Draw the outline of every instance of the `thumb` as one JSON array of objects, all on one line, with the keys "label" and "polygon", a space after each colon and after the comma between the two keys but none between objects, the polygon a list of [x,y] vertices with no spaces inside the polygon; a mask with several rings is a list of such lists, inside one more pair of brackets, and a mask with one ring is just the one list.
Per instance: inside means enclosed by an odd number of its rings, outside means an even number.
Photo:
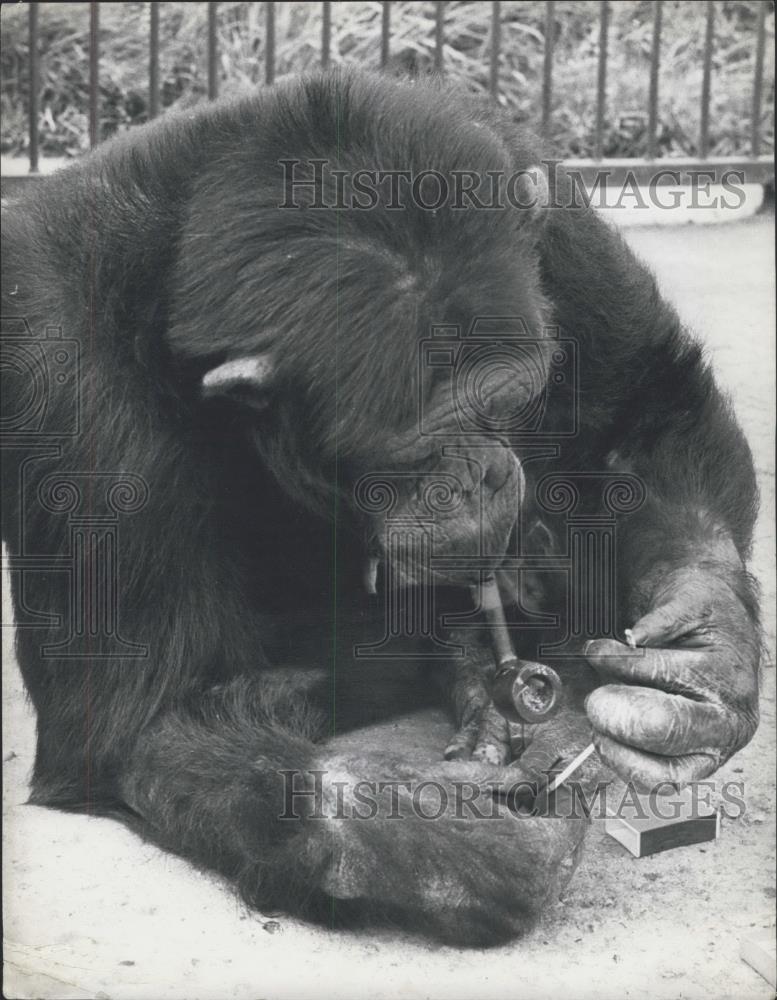
[{"label": "thumb", "polygon": [[700,623],[700,616],[696,614],[689,614],[688,599],[684,597],[671,600],[653,609],[637,621],[631,629],[632,643],[637,646],[658,646],[670,643]]}]

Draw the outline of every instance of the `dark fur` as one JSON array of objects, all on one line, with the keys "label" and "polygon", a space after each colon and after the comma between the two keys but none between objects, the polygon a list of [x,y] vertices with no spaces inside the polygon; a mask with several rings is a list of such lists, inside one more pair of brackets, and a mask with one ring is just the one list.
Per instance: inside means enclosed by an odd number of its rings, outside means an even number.
[{"label": "dark fur", "polygon": [[[650,486],[649,504],[634,519],[624,548],[631,587],[652,566],[686,561],[718,533],[729,533],[742,557],[747,554],[757,502],[749,450],[696,345],[622,240],[589,211],[547,210],[539,221],[516,213],[467,212],[451,222],[444,212],[279,212],[279,158],[338,157],[343,167],[511,170],[537,162],[541,154],[530,139],[426,86],[402,87],[372,78],[332,76],[166,118],[105,146],[80,163],[42,182],[6,214],[3,266],[4,316],[25,316],[36,336],[50,323],[80,341],[83,358],[80,391],[85,432],[52,457],[21,446],[4,454],[4,536],[12,556],[68,552],[67,519],[43,511],[35,493],[42,477],[55,470],[131,471],[149,483],[149,503],[121,523],[120,621],[123,637],[149,646],[148,659],[61,661],[41,658],[40,647],[64,637],[61,628],[19,629],[18,657],[39,721],[31,801],[67,809],[121,809],[146,835],[236,882],[248,902],[330,919],[333,912],[322,882],[332,851],[303,824],[281,824],[277,769],[310,767],[332,720],[291,683],[265,672],[270,663],[327,666],[336,654],[329,638],[335,615],[362,614],[360,530],[345,505],[352,459],[391,454],[391,435],[412,421],[418,377],[416,342],[431,322],[468,322],[475,315],[522,315],[535,325],[551,317],[580,342],[582,432],[557,467],[602,470],[611,452]],[[387,919],[459,941],[490,943],[521,930],[544,897],[530,858],[501,878],[484,848],[470,888],[480,905],[444,907],[361,900],[338,903],[339,917]],[[266,415],[251,420],[231,405],[200,400],[199,381],[205,372],[231,355],[274,348],[279,381]],[[67,616],[69,594],[65,573],[27,573],[24,595],[14,577],[16,607]],[[390,878],[411,886],[418,861],[411,842]],[[439,840],[441,878],[463,866],[454,841]],[[391,847],[380,823],[365,831],[376,857]],[[754,615],[756,605],[743,571],[736,584]],[[53,395],[51,427],[70,401]],[[18,486],[22,459],[27,463],[23,517]]]}]

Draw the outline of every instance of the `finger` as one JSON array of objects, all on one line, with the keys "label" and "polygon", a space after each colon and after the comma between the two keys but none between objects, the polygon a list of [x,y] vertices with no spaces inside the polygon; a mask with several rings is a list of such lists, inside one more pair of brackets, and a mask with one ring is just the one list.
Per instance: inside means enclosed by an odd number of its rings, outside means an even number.
[{"label": "finger", "polygon": [[689,631],[703,624],[702,608],[695,606],[690,602],[689,593],[685,591],[674,599],[652,609],[635,623],[631,630],[632,637],[637,646],[652,646],[668,644]]},{"label": "finger", "polygon": [[449,761],[467,761],[471,759],[473,749],[477,741],[478,733],[478,725],[477,720],[473,720],[460,728],[444,751],[444,760]]},{"label": "finger", "polygon": [[698,696],[699,679],[705,675],[704,666],[709,663],[710,650],[688,649],[645,648],[633,649],[612,639],[598,639],[586,644],[584,654],[589,663],[603,676],[632,683],[663,688],[675,692]]},{"label": "finger", "polygon": [[533,744],[530,748],[521,755],[519,762],[513,765],[511,769],[518,772],[529,780],[535,782],[540,787],[547,783],[549,776],[562,762],[564,758],[563,750],[549,745]]},{"label": "finger", "polygon": [[733,736],[727,713],[711,703],[699,702],[677,695],[654,689],[620,685],[606,685],[593,692],[586,701],[586,711],[595,731],[641,750],[667,756],[706,752],[712,747],[729,746]]},{"label": "finger", "polygon": [[510,737],[510,732],[507,720],[490,704],[483,712],[479,722],[476,742],[472,754],[474,759],[500,766],[506,765],[511,756]]},{"label": "finger", "polygon": [[693,754],[675,757],[664,757],[639,751],[602,735],[595,735],[594,741],[597,751],[603,762],[620,776],[624,780],[632,783],[640,791],[649,792],[664,784],[668,783],[680,788],[687,784],[704,779],[715,771],[719,762],[718,758],[707,754]]}]

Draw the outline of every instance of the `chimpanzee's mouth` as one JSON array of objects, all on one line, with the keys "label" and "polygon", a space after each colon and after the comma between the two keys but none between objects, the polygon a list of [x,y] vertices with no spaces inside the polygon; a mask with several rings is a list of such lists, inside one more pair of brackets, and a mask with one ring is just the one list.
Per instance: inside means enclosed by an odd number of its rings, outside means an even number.
[{"label": "chimpanzee's mouth", "polygon": [[478,581],[486,559],[494,570],[504,557],[517,520],[526,484],[519,460],[510,449],[492,441],[477,446],[469,442],[443,449],[433,471],[414,469],[365,477],[355,489],[357,504],[363,508],[387,497],[384,508],[368,517],[369,535],[363,571],[364,586],[368,594],[386,588],[438,585],[467,588]]}]

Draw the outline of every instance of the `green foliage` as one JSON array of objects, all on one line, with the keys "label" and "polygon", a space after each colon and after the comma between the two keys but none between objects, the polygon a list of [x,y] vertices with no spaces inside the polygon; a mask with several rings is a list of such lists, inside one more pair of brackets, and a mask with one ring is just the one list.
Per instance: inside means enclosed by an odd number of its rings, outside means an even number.
[{"label": "green foliage", "polygon": [[[45,155],[74,155],[87,147],[89,5],[85,3],[49,3],[40,5],[41,147]],[[583,0],[557,1],[555,7],[552,142],[560,155],[585,156],[593,154],[600,4]],[[644,155],[653,6],[652,0],[612,0],[610,18],[605,156]],[[758,0],[721,0],[715,3],[715,38],[710,115],[710,152],[723,155],[749,152]],[[697,153],[706,4],[692,0],[664,0],[658,144],[665,155]],[[100,3],[100,129],[103,137],[147,119],[149,3]],[[502,2],[500,100],[518,122],[538,126],[541,104],[545,22],[544,2]],[[207,16],[205,3],[169,2],[160,4],[160,97],[162,108],[202,100],[207,90]],[[218,66],[221,94],[263,86],[265,67],[265,3],[225,2],[218,4]],[[19,154],[27,147],[28,47],[27,4],[2,7],[2,150]],[[488,92],[491,5],[483,2],[448,2],[445,8],[445,67],[448,74],[474,93]],[[391,5],[391,72],[430,73],[434,63],[434,3],[397,1]],[[316,66],[321,48],[321,7],[319,3],[275,3],[277,76]],[[333,3],[331,61],[379,67],[382,4],[374,2]],[[768,3],[762,127],[762,148],[773,147],[773,70],[774,4]]]}]

